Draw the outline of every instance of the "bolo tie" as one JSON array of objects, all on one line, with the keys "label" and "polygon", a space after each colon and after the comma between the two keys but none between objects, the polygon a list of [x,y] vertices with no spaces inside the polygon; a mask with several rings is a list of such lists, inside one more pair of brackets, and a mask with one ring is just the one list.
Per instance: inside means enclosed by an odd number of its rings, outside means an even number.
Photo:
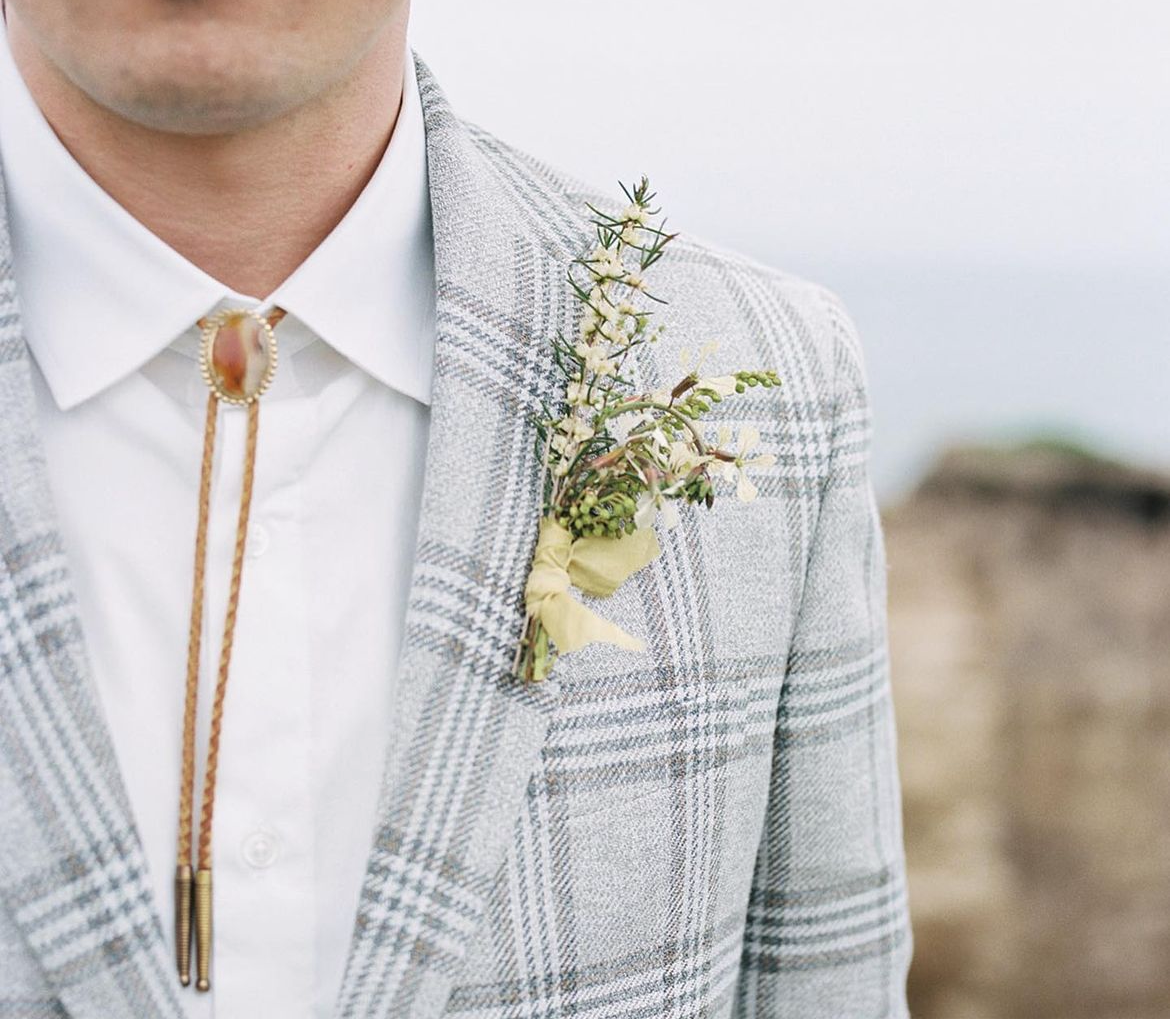
[{"label": "bolo tie", "polygon": [[[259,418],[259,401],[275,374],[278,350],[274,329],[286,312],[276,307],[264,315],[252,310],[229,309],[201,319],[200,370],[208,389],[200,481],[186,675],[175,887],[176,962],[181,985],[190,985],[192,933],[195,943],[196,990],[209,991],[212,931],[212,825],[224,703],[235,628],[254,475]],[[245,407],[247,416],[241,492],[222,640],[210,712],[210,726],[197,840],[194,828],[195,731],[212,472],[220,402]]]}]

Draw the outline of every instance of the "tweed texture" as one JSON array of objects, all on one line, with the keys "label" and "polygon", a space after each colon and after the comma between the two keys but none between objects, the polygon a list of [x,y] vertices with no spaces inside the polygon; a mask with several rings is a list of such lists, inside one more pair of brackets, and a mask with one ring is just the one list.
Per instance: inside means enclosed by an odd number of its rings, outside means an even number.
[{"label": "tweed texture", "polygon": [[[904,979],[910,951],[885,633],[883,545],[867,472],[870,423],[861,355],[851,323],[831,293],[683,236],[655,268],[656,290],[670,299],[668,339],[638,354],[639,381],[654,387],[677,378],[679,348],[720,340],[711,372],[771,366],[785,384],[719,405],[720,423],[755,426],[779,462],[759,475],[760,499],[747,505],[726,496],[713,513],[685,508],[679,527],[659,533],[664,554],[610,599],[589,603],[648,644],[644,654],[596,646],[562,660],[547,683],[523,686],[507,674],[522,621],[523,587],[538,527],[539,466],[531,417],[558,389],[547,338],[575,326],[563,272],[590,239],[583,202],[613,203],[456,118],[420,61],[435,239],[438,337],[427,465],[395,720],[363,890],[336,1017],[697,1017],[879,1019],[905,1016]],[[171,1017],[183,1014],[130,810],[94,690],[44,471],[5,231],[0,244],[0,1017]]]}]

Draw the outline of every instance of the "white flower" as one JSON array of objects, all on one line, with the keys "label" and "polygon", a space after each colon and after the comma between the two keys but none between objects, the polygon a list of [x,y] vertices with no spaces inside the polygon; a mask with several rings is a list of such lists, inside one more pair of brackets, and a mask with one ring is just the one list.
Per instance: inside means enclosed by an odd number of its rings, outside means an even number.
[{"label": "white flower", "polygon": [[680,349],[679,358],[680,364],[684,372],[697,374],[707,359],[717,350],[718,346],[717,342],[711,341],[704,345],[699,351],[697,357],[692,366],[692,354],[689,348]]},{"label": "white flower", "polygon": [[690,443],[682,440],[677,440],[670,443],[669,450],[669,463],[671,472],[677,475],[687,475],[695,468],[706,462],[711,458],[698,454]]},{"label": "white flower", "polygon": [[642,529],[652,527],[660,512],[665,526],[668,530],[678,525],[679,519],[677,510],[672,501],[665,498],[658,492],[642,492],[638,499],[634,518],[635,526]]},{"label": "white flower", "polygon": [[723,470],[725,479],[737,482],[736,492],[737,498],[744,502],[754,501],[758,494],[758,490],[748,477],[747,468],[772,466],[777,461],[773,454],[762,454],[750,459],[746,459],[746,454],[758,444],[760,438],[758,430],[751,426],[744,426],[740,432],[736,460],[732,463],[725,463]]},{"label": "white flower", "polygon": [[[590,268],[597,278],[601,280],[614,276],[614,262],[620,267],[620,262],[608,248],[598,245],[594,250],[588,260]],[[620,271],[617,275],[621,275]]]},{"label": "white flower", "polygon": [[648,433],[652,444],[659,451],[664,454],[668,453],[670,443],[661,427],[655,427],[652,431]]},{"label": "white flower", "polygon": [[638,272],[631,270],[625,277],[624,282],[633,289],[640,290],[644,290],[646,285],[643,277]]},{"label": "white flower", "polygon": [[[739,459],[743,459],[744,455],[756,446],[760,440],[760,435],[757,429],[752,426],[748,425],[740,429],[738,448]],[[772,463],[776,459],[772,456]]]},{"label": "white flower", "polygon": [[642,492],[638,497],[634,520],[635,526],[640,529],[645,529],[652,526],[657,516],[657,508],[653,496],[648,492]]},{"label": "white flower", "polygon": [[676,507],[673,500],[663,500],[659,506],[659,511],[662,516],[662,525],[668,530],[679,525],[679,508]]},{"label": "white flower", "polygon": [[601,323],[598,331],[606,339],[612,341],[616,341],[621,334],[620,331],[613,322],[607,321]]},{"label": "white flower", "polygon": [[572,381],[567,384],[566,391],[566,398],[570,405],[577,406],[587,406],[589,403],[589,391],[590,387],[579,381]]},{"label": "white flower", "polygon": [[[577,417],[571,416],[561,420],[559,426],[570,442],[578,443],[593,437],[595,431],[588,423]],[[554,445],[557,439],[553,438]]]},{"label": "white flower", "polygon": [[604,254],[594,259],[592,266],[593,270],[598,277],[603,278],[620,279],[626,274],[626,270],[620,258],[615,251],[603,248],[599,250]]},{"label": "white flower", "polygon": [[616,363],[607,357],[608,351],[602,344],[586,348],[582,356],[586,370],[591,373],[599,375],[613,375],[616,370]]},{"label": "white flower", "polygon": [[659,509],[664,526],[668,529],[672,529],[678,525],[679,521],[679,516],[677,508],[673,501],[663,500]]},{"label": "white flower", "polygon": [[586,315],[590,316],[594,322],[598,322],[604,318],[606,322],[613,322],[618,316],[618,310],[610,301],[607,296],[603,294],[600,299],[592,304],[591,307],[586,309]]},{"label": "white flower", "polygon": [[640,425],[653,420],[653,416],[645,410],[633,412],[624,412],[609,420],[607,424],[607,429],[619,445],[625,444],[631,431]]},{"label": "white flower", "polygon": [[627,222],[631,222],[639,224],[645,224],[648,217],[645,209],[636,203],[633,203],[626,208],[622,215],[622,219]]},{"label": "white flower", "polygon": [[641,234],[638,228],[632,224],[628,224],[622,230],[620,234],[620,238],[623,243],[630,245],[639,245],[641,240]]}]

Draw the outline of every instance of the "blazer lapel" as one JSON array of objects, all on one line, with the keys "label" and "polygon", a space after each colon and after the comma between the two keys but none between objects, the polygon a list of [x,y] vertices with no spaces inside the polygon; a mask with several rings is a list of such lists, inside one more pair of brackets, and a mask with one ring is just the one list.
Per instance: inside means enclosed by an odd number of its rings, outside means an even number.
[{"label": "blazer lapel", "polygon": [[339,1017],[434,1016],[442,1011],[471,936],[481,919],[490,884],[503,859],[526,787],[539,757],[559,691],[556,679],[527,686],[511,678],[511,666],[522,623],[522,596],[541,507],[540,465],[532,416],[554,401],[557,383],[547,335],[571,327],[564,276],[571,253],[588,239],[588,226],[542,201],[537,180],[456,118],[421,60],[418,73],[424,108],[435,243],[437,338],[427,466],[400,678],[401,700],[390,741],[379,816],[337,1012]]},{"label": "blazer lapel", "polygon": [[36,426],[29,351],[24,339],[13,284],[2,185],[0,181],[0,872],[0,898],[43,968],[47,982],[73,1017],[107,1018],[180,1015],[160,925],[148,885],[144,858],[89,672],[71,580],[54,517],[40,438]]}]

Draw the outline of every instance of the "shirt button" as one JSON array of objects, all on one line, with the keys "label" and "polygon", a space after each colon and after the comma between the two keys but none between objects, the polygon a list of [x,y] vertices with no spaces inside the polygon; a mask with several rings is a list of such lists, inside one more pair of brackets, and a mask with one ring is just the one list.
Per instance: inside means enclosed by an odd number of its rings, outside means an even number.
[{"label": "shirt button", "polygon": [[265,869],[271,866],[276,860],[279,854],[279,846],[277,838],[272,832],[263,830],[256,830],[246,837],[242,846],[242,852],[246,863],[255,869]]},{"label": "shirt button", "polygon": [[269,545],[269,532],[261,524],[253,524],[248,528],[247,541],[247,550],[249,558],[258,558],[263,555]]}]

